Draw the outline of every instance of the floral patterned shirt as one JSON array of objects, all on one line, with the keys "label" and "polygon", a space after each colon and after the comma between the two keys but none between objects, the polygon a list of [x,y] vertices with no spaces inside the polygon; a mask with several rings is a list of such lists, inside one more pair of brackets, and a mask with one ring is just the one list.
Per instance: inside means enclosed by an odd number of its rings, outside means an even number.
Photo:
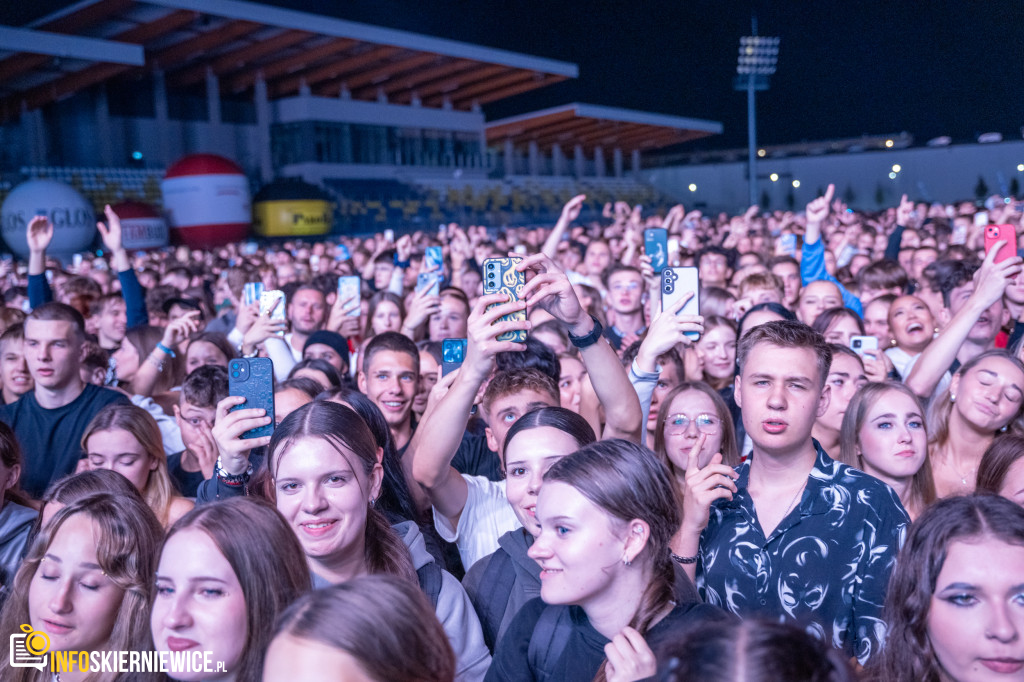
[{"label": "floral patterned shirt", "polygon": [[749,461],[736,468],[738,491],[731,501],[719,500],[711,507],[710,522],[701,536],[696,584],[707,603],[718,605],[742,617],[763,617],[799,623],[823,640],[865,663],[883,644],[887,625],[880,619],[889,577],[910,520],[893,489],[867,474],[831,459],[815,440],[817,458],[799,503],[766,539],[748,491]]}]

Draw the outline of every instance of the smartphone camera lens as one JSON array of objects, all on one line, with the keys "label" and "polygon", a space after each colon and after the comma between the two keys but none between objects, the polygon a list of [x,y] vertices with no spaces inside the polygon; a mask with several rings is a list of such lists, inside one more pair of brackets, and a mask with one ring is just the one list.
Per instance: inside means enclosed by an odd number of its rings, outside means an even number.
[{"label": "smartphone camera lens", "polygon": [[862,344],[862,340],[860,339],[854,339],[852,342],[852,347],[856,349],[861,348]]}]

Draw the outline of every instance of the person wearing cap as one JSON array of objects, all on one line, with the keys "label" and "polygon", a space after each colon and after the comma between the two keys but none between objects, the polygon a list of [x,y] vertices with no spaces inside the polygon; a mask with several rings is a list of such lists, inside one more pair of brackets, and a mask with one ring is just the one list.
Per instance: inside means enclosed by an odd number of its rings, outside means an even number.
[{"label": "person wearing cap", "polygon": [[303,348],[303,360],[320,359],[327,362],[344,375],[350,373],[350,354],[347,339],[337,333],[325,330],[319,330],[312,333],[307,339]]}]

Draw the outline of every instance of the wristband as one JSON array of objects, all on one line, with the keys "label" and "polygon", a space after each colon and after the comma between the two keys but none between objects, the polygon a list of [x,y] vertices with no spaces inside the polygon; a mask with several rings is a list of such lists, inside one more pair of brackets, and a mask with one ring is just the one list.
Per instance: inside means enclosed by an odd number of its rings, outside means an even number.
[{"label": "wristband", "polygon": [[683,557],[674,553],[670,553],[672,560],[680,564],[685,565],[694,564],[697,562],[698,556],[687,557]]},{"label": "wristband", "polygon": [[591,332],[583,336],[574,336],[570,331],[568,334],[569,339],[573,346],[579,349],[584,349],[596,343],[601,337],[603,333],[603,327],[597,318],[592,315],[590,316],[594,323],[594,327]]},{"label": "wristband", "polygon": [[406,261],[399,260],[398,254],[396,253],[393,258],[393,262],[396,267],[403,269],[408,269],[411,264],[411,260],[404,260]]},{"label": "wristband", "polygon": [[219,456],[215,466],[215,476],[227,485],[235,487],[245,485],[249,480],[253,472],[253,467],[251,462],[249,462],[247,470],[241,474],[236,475],[227,473],[222,466],[221,458]]},{"label": "wristband", "polygon": [[155,345],[157,349],[163,352],[171,358],[175,358],[176,356],[175,352],[170,348],[165,345],[161,342],[159,342]]}]

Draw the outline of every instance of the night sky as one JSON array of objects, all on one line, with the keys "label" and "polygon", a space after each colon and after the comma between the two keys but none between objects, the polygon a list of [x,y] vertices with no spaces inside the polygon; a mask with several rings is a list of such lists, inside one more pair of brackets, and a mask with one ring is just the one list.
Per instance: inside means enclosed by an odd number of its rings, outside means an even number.
[{"label": "night sky", "polygon": [[[967,141],[982,132],[999,131],[1008,139],[1019,139],[1024,119],[1024,3],[1019,0],[901,0],[857,2],[719,2],[514,0],[484,2],[464,0],[275,0],[266,3],[578,63],[580,78],[486,107],[489,120],[575,100],[720,121],[725,125],[725,135],[684,145],[683,149],[746,146],[746,95],[732,90],[739,36],[749,35],[751,14],[756,12],[760,34],[781,36],[779,65],[769,90],[758,97],[759,142],[766,145],[872,134],[911,132],[917,145],[940,134]],[[68,3],[55,0],[7,3],[0,9],[0,22],[17,25]]]}]

